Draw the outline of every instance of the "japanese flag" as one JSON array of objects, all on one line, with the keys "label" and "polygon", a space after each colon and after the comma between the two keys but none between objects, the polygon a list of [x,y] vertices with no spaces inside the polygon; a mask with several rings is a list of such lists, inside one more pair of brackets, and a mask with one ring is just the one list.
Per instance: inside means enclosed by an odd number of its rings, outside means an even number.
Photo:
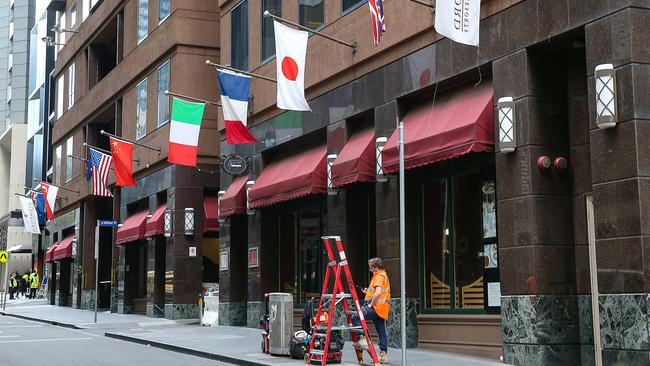
[{"label": "japanese flag", "polygon": [[297,30],[288,27],[274,20],[274,25],[276,49],[277,77],[277,104],[278,108],[289,110],[304,111],[311,111],[304,94],[304,77],[305,63],[308,39],[308,32]]}]

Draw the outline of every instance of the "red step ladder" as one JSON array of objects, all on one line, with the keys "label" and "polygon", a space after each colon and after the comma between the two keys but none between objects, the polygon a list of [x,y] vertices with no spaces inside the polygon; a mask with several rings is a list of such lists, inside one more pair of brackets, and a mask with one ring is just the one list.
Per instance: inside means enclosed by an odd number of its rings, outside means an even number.
[{"label": "red step ladder", "polygon": [[[341,240],[339,236],[322,236],[329,260],[327,267],[315,322],[312,332],[308,356],[306,360],[306,365],[312,365],[312,361],[320,360],[322,366],[326,365],[330,352],[329,348],[331,336],[331,331],[337,331],[346,330],[350,332],[353,342],[357,342],[360,334],[365,336],[368,346],[368,351],[375,366],[379,366],[378,358],[371,340],[366,321],[361,310],[361,306],[359,301]],[[335,310],[338,305],[341,305],[346,316],[347,324],[334,326],[333,322],[335,314]],[[314,343],[317,337],[326,339],[321,350],[314,349]],[[358,364],[363,364],[363,350],[355,348]],[[332,294],[328,293],[329,278],[333,275],[335,279]],[[360,320],[361,326],[354,326],[352,320],[352,314],[357,314]],[[324,312],[328,314],[326,324],[321,324],[321,316]],[[337,258],[332,248],[332,242],[336,242]],[[350,309],[348,299],[353,299],[354,310]],[[344,284],[347,283],[347,293]],[[341,279],[344,275],[346,282]]]}]

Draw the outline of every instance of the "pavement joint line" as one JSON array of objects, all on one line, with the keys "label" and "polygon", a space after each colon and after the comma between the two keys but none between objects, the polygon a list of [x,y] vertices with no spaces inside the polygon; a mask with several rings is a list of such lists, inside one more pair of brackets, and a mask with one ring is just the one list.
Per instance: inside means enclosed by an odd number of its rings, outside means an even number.
[{"label": "pavement joint line", "polygon": [[242,366],[268,366],[268,364],[248,360],[244,360],[237,358],[225,355],[191,349],[184,347],[169,344],[161,342],[147,340],[115,333],[106,332],[104,335],[107,337],[124,341],[141,344],[174,352],[195,356]]}]

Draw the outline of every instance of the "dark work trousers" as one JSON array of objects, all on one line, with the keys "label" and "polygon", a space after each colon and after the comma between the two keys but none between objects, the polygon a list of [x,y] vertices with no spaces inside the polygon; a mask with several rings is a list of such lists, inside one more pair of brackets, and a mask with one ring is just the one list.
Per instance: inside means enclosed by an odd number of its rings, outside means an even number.
[{"label": "dark work trousers", "polygon": [[[385,320],[377,315],[374,308],[369,307],[369,301],[366,301],[362,307],[362,311],[364,315],[365,320],[368,321],[372,320],[374,323],[377,332],[379,336],[379,346],[380,350],[387,352],[387,337],[385,325]],[[356,326],[361,326],[360,318],[355,313],[352,317],[353,325]]]}]

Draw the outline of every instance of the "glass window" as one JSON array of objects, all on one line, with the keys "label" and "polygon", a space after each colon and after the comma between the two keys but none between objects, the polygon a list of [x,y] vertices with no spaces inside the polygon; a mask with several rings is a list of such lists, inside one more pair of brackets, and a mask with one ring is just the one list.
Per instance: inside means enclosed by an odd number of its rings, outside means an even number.
[{"label": "glass window", "polygon": [[170,61],[166,61],[158,70],[157,91],[157,126],[159,127],[163,125],[169,121],[169,96],[165,95],[165,91],[169,89],[170,83]]},{"label": "glass window", "polygon": [[55,186],[60,184],[61,170],[61,164],[62,146],[60,145],[56,147],[55,152],[55,157],[54,178],[54,182]]},{"label": "glass window", "polygon": [[231,11],[231,66],[238,69],[247,70],[249,66],[248,61],[248,1],[244,1]]},{"label": "glass window", "polygon": [[137,38],[138,36],[137,42],[138,44],[144,40],[148,34],[148,0],[138,0],[138,13]]},{"label": "glass window", "polygon": [[[489,305],[484,283],[493,278],[496,270],[496,224],[494,186],[494,180],[485,180],[479,172],[424,182],[422,189],[422,211],[424,282],[424,308],[442,310],[484,310],[498,305]],[[498,279],[493,282],[498,284]],[[494,261],[494,265],[489,264]]]},{"label": "glass window", "polygon": [[366,1],[364,0],[342,0],[342,12],[345,13],[359,6]]},{"label": "glass window", "polygon": [[60,118],[63,114],[64,102],[63,104],[64,96],[64,81],[65,83],[64,75],[60,76],[62,77],[59,77],[56,83],[57,89],[56,98],[57,102],[56,106],[57,114],[57,118]]},{"label": "glass window", "polygon": [[146,78],[136,86],[136,140],[140,139],[146,135],[147,104],[147,80]]},{"label": "glass window", "polygon": [[69,68],[68,71],[68,109],[69,109],[74,105],[75,99],[75,79],[76,67],[74,62]]},{"label": "glass window", "polygon": [[[55,38],[57,45],[55,46],[56,50],[55,55],[55,61],[56,59],[57,55],[63,47],[66,41],[66,33],[62,32],[55,32]],[[64,28],[66,27],[66,16],[65,12],[61,12],[59,17],[59,21],[58,23],[59,27]]]},{"label": "glass window", "polygon": [[170,9],[171,11],[170,4],[170,0],[159,0],[159,19],[158,17],[159,23],[160,23],[166,19],[170,14]]},{"label": "glass window", "polygon": [[324,25],[325,21],[324,6],[324,0],[299,0],[299,20],[301,25],[308,27],[315,30],[320,28]]},{"label": "glass window", "polygon": [[77,16],[77,4],[75,3],[71,6],[70,11],[70,28],[72,29],[76,26]]},{"label": "glass window", "polygon": [[268,10],[270,13],[282,17],[282,0],[262,0],[261,13],[262,42],[261,47],[261,59],[263,63],[275,56],[275,44],[273,20],[270,18],[266,18],[263,16],[264,12]]},{"label": "glass window", "polygon": [[65,182],[67,182],[71,180],[73,176],[73,159],[71,156],[73,153],[73,137],[69,137],[67,141],[66,146],[66,167]]}]

